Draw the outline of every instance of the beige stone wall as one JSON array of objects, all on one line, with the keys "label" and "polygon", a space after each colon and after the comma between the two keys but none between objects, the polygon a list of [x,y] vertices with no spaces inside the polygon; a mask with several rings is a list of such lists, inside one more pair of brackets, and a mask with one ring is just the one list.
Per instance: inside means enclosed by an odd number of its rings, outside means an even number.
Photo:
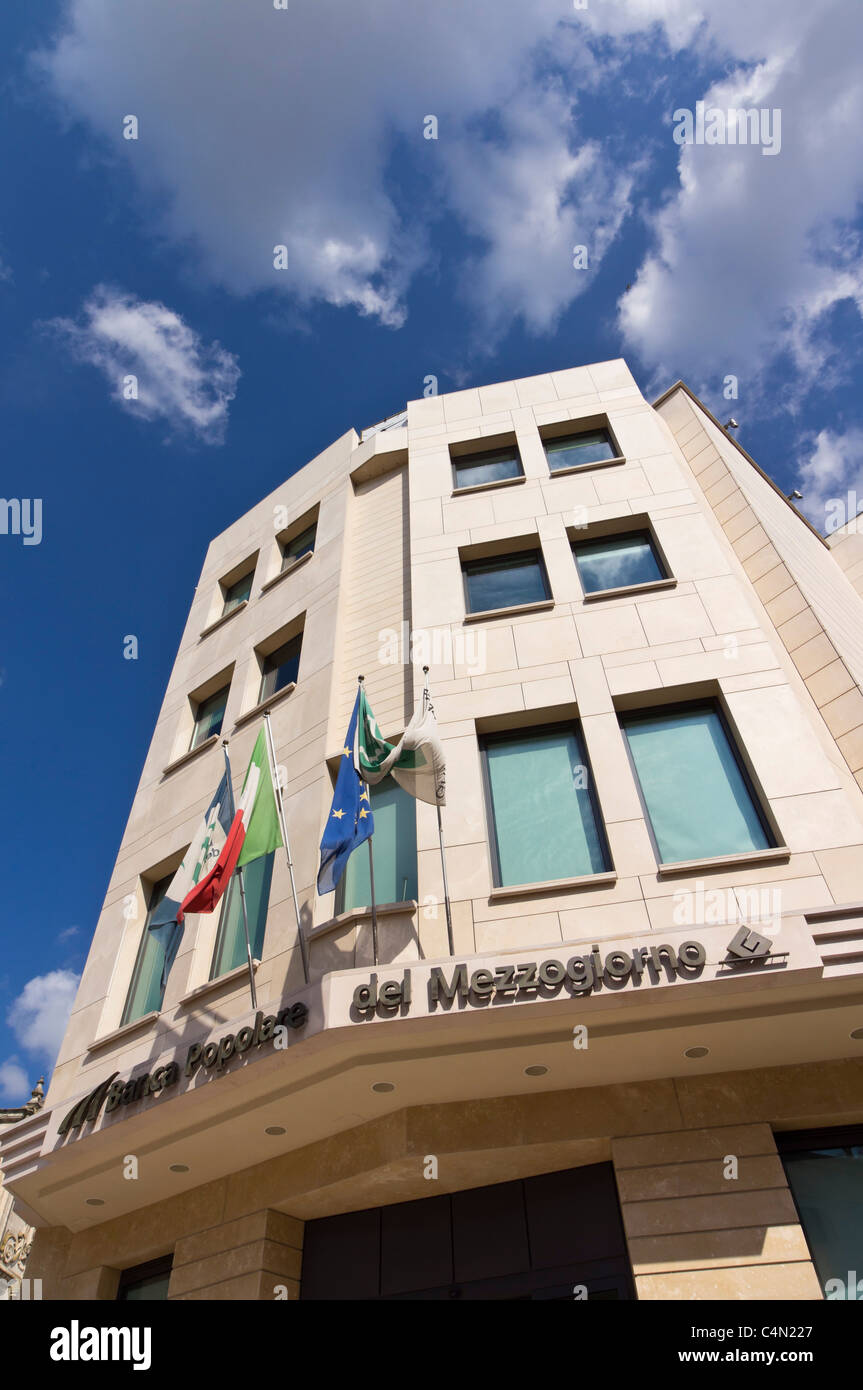
[{"label": "beige stone wall", "polygon": [[863,518],[859,515],[826,537],[834,558],[851,584],[863,597]]},{"label": "beige stone wall", "polygon": [[[114,1298],[120,1270],[175,1251],[175,1267],[168,1297],[270,1299],[278,1283],[295,1299],[301,1270],[302,1223],[310,1219],[430,1196],[424,1157],[436,1154],[440,1171],[434,1192],[459,1190],[613,1159],[639,1298],[820,1298],[820,1291],[773,1142],[772,1130],[840,1125],[863,1114],[863,1061],[842,1061],[522,1095],[506,1095],[433,1106],[411,1106],[74,1235],[58,1227],[38,1230],[28,1273],[43,1280],[44,1298]],[[737,1154],[740,1175],[734,1184],[723,1177],[723,1159]]]},{"label": "beige stone wall", "polygon": [[821,1291],[771,1131],[766,1123],[666,1132],[616,1140],[612,1149],[628,1247],[639,1299],[691,1300],[820,1299]]}]

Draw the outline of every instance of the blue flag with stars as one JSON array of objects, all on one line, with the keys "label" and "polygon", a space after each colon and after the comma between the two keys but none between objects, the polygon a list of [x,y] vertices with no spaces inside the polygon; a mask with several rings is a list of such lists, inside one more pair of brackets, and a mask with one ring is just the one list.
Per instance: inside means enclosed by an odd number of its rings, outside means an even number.
[{"label": "blue flag with stars", "polygon": [[322,895],[333,891],[341,878],[351,853],[374,832],[374,824],[368,788],[359,775],[356,735],[361,692],[358,690],[341,757],[332,804],[321,842],[321,862],[317,880],[317,892]]}]

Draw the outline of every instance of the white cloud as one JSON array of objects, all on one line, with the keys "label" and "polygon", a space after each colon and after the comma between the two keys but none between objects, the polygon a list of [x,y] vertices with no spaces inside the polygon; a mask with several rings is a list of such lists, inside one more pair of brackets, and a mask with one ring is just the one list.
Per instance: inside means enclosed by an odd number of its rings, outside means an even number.
[{"label": "white cloud", "polygon": [[0,1064],[0,1097],[11,1105],[23,1105],[29,1098],[32,1087],[28,1082],[27,1073],[14,1057]]},{"label": "white cloud", "polygon": [[[78,360],[100,368],[112,388],[112,397],[130,412],[148,420],[162,419],[175,429],[191,433],[204,443],[220,443],[224,435],[230,402],[234,397],[240,373],[236,358],[217,343],[206,344],[177,314],[160,303],[143,301],[116,289],[99,285],[83,307],[83,320],[55,319],[48,325],[68,346]],[[129,395],[125,379],[134,376],[137,395]]]},{"label": "white cloud", "polygon": [[[477,245],[466,263],[439,267],[458,281],[474,329],[491,337],[518,316],[535,332],[548,331],[593,277],[572,268],[572,245],[588,244],[593,273],[631,208],[646,220],[653,243],[618,310],[624,350],[638,355],[658,384],[683,373],[701,391],[732,371],[753,395],[771,365],[788,360],[787,405],[794,409],[796,390],[844,370],[823,333],[831,309],[842,301],[863,301],[857,243],[848,230],[863,189],[863,167],[855,152],[863,115],[863,9],[858,0],[824,0],[820,5],[768,0],[596,0],[580,11],[563,0],[438,0],[432,5],[299,0],[286,11],[223,0],[149,0],[146,6],[105,5],[103,0],[70,0],[66,29],[39,63],[66,112],[100,134],[111,155],[131,168],[159,230],[185,248],[190,272],[243,295],[276,288],[302,303],[319,299],[400,325],[410,278],[431,259],[431,218],[453,214]],[[635,203],[638,173],[664,140],[673,156],[671,112],[698,99],[719,105],[766,105],[783,109],[781,154],[766,159],[757,148],[687,146],[679,154],[679,183],[660,207]],[[583,138],[578,113],[600,86],[607,100],[617,66],[638,42],[648,87],[664,72],[668,50],[693,58],[670,69],[668,125],[639,125],[631,75],[626,77],[628,147],[612,133]],[[430,194],[407,207],[398,198],[400,156]],[[707,62],[726,76],[700,91],[697,76]],[[138,115],[139,140],[121,139],[124,114]],[[289,269],[273,269],[273,246],[288,245]],[[423,141],[423,118],[439,118],[439,140]]]},{"label": "white cloud", "polygon": [[58,943],[64,943],[72,939],[79,934],[79,928],[76,926],[71,926],[63,930],[58,934],[57,939]]},{"label": "white cloud", "polygon": [[80,977],[72,971],[60,969],[35,977],[28,981],[8,1010],[6,1021],[14,1033],[20,1047],[52,1063],[58,1053],[77,991]]},{"label": "white cloud", "polygon": [[852,427],[843,432],[825,429],[818,432],[811,441],[812,451],[800,467],[797,486],[804,496],[799,506],[822,533],[833,530],[851,520],[863,509],[863,428]]}]

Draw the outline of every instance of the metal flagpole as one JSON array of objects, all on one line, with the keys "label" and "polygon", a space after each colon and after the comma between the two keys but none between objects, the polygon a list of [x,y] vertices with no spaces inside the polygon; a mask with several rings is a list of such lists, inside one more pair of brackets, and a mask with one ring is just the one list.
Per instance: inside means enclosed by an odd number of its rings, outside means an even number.
[{"label": "metal flagpole", "polygon": [[[244,885],[242,867],[238,866],[235,871],[239,881],[249,976],[251,1000],[253,1010],[257,1011],[257,1000],[251,951],[246,899]],[[227,783],[230,800],[231,819],[233,822],[234,810],[234,804],[231,768],[228,751],[228,739],[223,739],[223,746],[227,775]]]},{"label": "metal flagpole", "polygon": [[[371,906],[372,920],[372,934],[373,962],[376,966],[378,962],[378,931],[374,875],[373,852],[372,845],[373,835],[370,835],[367,840],[369,859]],[[364,683],[364,675],[358,675],[358,682],[361,687]],[[371,804],[369,793],[369,806]]]},{"label": "metal flagpole", "polygon": [[278,776],[275,759],[275,749],[270,720],[270,715],[268,710],[264,715],[269,759],[281,830],[287,860],[298,931],[298,937],[305,981],[307,985],[310,981],[309,966],[306,943],[302,926],[296,888],[289,840],[280,782]]},{"label": "metal flagpole", "polygon": [[[439,842],[442,870],[448,941],[450,957],[455,955],[451,911],[444,846],[441,811],[440,804],[436,803],[438,829],[439,833]],[[424,689],[424,699],[430,705],[430,698],[428,684],[428,666],[423,666],[423,672],[425,680]]]}]

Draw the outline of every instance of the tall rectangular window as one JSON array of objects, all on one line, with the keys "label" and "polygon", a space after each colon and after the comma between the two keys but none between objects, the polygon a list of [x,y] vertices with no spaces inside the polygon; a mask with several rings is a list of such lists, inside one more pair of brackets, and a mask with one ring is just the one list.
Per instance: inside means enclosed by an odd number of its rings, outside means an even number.
[{"label": "tall rectangular window", "polygon": [[[245,962],[247,958],[241,894],[236,872],[232,877],[222,906],[211,974],[211,979],[217,978]],[[259,858],[244,866],[243,874],[251,951],[253,959],[262,958],[274,857],[274,852]]]},{"label": "tall rectangular window", "polygon": [[609,433],[605,428],[545,440],[544,445],[550,471],[553,472],[587,466],[607,461],[619,456]]},{"label": "tall rectangular window", "polygon": [[173,872],[152,885],[149,892],[147,916],[129,991],[121,1022],[122,1026],[161,1008],[163,997],[161,978],[164,961],[164,943],[150,933],[148,928],[154,912],[163,899],[174,876]]},{"label": "tall rectangular window", "polygon": [[610,859],[579,729],[569,726],[488,736],[482,742],[491,823],[495,886],[505,887],[602,873],[610,869]]},{"label": "tall rectangular window", "polygon": [[[777,1144],[819,1279],[826,1298],[860,1298],[856,1287],[849,1288],[849,1272],[857,1271],[851,1276],[855,1285],[863,1276],[859,1255],[863,1248],[863,1128],[776,1134]],[[827,1286],[837,1279],[840,1285]]]},{"label": "tall rectangular window", "polygon": [[209,738],[221,732],[230,686],[226,686],[214,694],[199,702],[195,711],[195,720],[190,747],[190,751],[198,747]]},{"label": "tall rectangular window", "polygon": [[466,456],[453,458],[454,484],[456,489],[509,480],[523,476],[523,470],[517,446],[513,445],[504,448]]},{"label": "tall rectangular window", "polygon": [[551,597],[541,553],[537,550],[482,560],[464,561],[463,566],[467,612],[477,613],[543,601]]},{"label": "tall rectangular window", "polygon": [[648,532],[635,532],[619,536],[611,536],[590,541],[574,542],[572,547],[583,591],[588,594],[659,581],[668,577],[652,538]]},{"label": "tall rectangular window", "polygon": [[116,1301],[156,1301],[167,1300],[172,1267],[173,1257],[170,1255],[121,1271]]},{"label": "tall rectangular window", "polygon": [[299,634],[262,659],[262,677],[259,696],[259,703],[297,681],[303,635]]},{"label": "tall rectangular window", "polygon": [[229,586],[224,587],[224,604],[222,617],[226,615],[248,600],[251,590],[254,572],[251,570]]},{"label": "tall rectangular window", "polygon": [[661,863],[671,863],[736,854],[768,848],[774,843],[724,722],[714,702],[622,715],[620,721],[626,738]]},{"label": "tall rectangular window", "polygon": [[[375,826],[373,844],[376,902],[392,903],[416,899],[418,890],[416,835],[416,804],[413,798],[388,776],[384,781],[370,789]],[[367,847],[364,843],[351,856],[337,889],[336,912],[347,911],[371,905],[370,879]]]},{"label": "tall rectangular window", "polygon": [[315,543],[317,522],[315,522],[289,541],[284,542],[282,546],[282,571],[289,568],[305,555],[313,552]]}]

